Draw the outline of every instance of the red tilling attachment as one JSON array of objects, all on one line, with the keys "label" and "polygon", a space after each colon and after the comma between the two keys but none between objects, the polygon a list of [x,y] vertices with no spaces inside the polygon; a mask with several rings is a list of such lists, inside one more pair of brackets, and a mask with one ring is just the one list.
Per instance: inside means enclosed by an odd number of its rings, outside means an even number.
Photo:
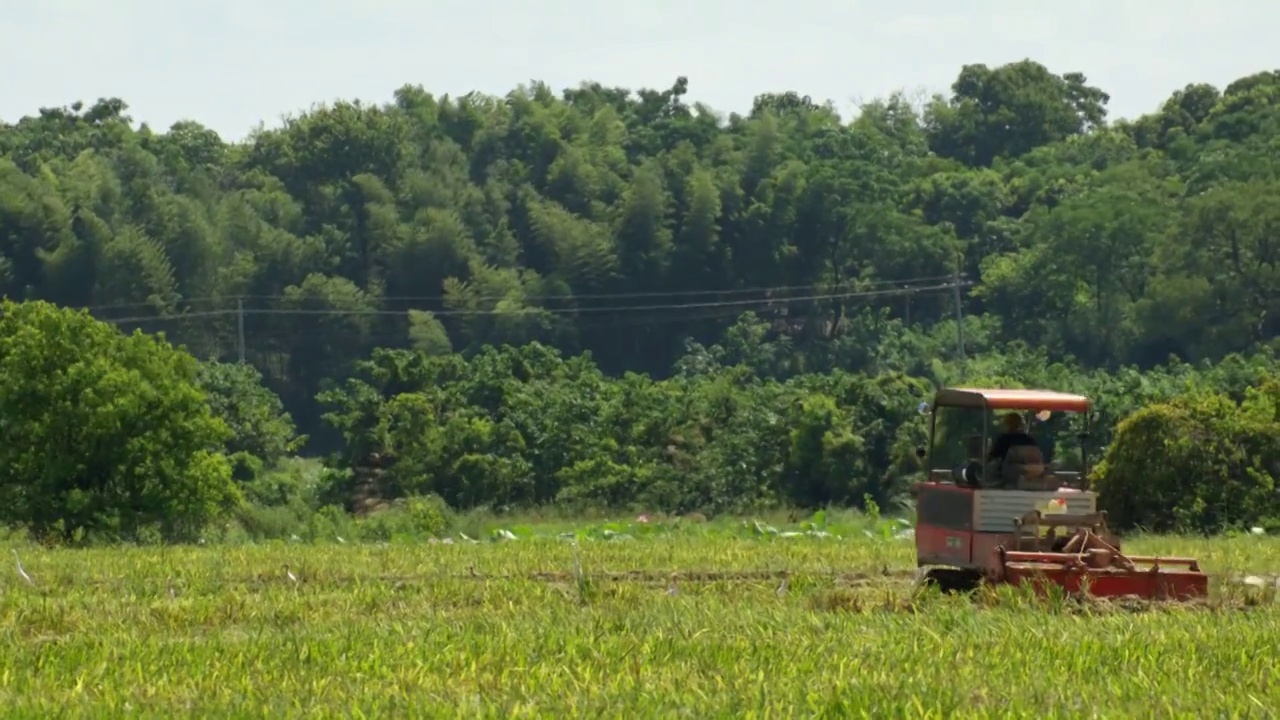
[{"label": "red tilling attachment", "polygon": [[1043,592],[1051,585],[1057,585],[1070,594],[1085,594],[1096,597],[1135,597],[1152,600],[1176,600],[1183,601],[1204,598],[1208,596],[1208,576],[1199,570],[1197,561],[1191,558],[1139,556],[1128,557],[1105,551],[1095,550],[1080,554],[1002,551],[997,581],[1016,585],[1028,583]]}]

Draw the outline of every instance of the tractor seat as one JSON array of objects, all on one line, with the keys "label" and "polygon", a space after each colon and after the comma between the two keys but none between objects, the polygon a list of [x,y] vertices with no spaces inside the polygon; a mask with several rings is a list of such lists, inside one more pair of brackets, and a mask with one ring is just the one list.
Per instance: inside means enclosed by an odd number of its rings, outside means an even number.
[{"label": "tractor seat", "polygon": [[1036,446],[1014,446],[1009,449],[1001,466],[1001,475],[1006,487],[1029,490],[1045,490],[1052,479],[1047,476],[1047,470],[1041,449]]}]

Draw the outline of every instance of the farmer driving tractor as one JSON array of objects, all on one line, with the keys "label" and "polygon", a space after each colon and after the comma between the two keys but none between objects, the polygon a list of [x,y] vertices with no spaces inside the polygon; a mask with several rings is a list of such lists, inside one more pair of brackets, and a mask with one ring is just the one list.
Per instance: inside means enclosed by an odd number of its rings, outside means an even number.
[{"label": "farmer driving tractor", "polygon": [[1026,432],[1023,417],[1017,412],[1010,412],[1002,416],[1001,423],[1003,431],[995,440],[986,457],[986,464],[983,474],[983,484],[987,486],[1010,486],[1017,487],[1021,482],[1017,476],[1036,478],[1044,474],[1046,461],[1045,454],[1036,439]]},{"label": "farmer driving tractor", "polygon": [[[1086,442],[1095,420],[1088,397],[1047,390],[1004,388],[940,388],[931,403],[922,403],[921,414],[930,414],[928,444],[916,450],[926,472],[925,479],[915,485],[917,565],[928,569],[925,578],[945,588],[961,589],[984,584],[1028,585],[1045,594],[1056,585],[1062,592],[1103,597],[1135,596],[1153,600],[1206,598],[1209,580],[1194,558],[1123,555],[1120,539],[1107,529],[1105,512],[1098,511],[1098,493],[1090,489],[1091,468]],[[1078,420],[1080,446],[1070,448],[1079,461],[1051,465],[1053,426],[1072,431]],[[999,418],[1000,434],[990,444],[992,414]],[[1033,421],[1040,444],[1026,431]]]},{"label": "farmer driving tractor", "polygon": [[1034,438],[1025,432],[1022,416],[1016,412],[1009,412],[1003,416],[1001,422],[1004,432],[997,437],[988,455],[987,460],[992,461],[1003,460],[1011,447],[1026,446],[1039,446]]}]

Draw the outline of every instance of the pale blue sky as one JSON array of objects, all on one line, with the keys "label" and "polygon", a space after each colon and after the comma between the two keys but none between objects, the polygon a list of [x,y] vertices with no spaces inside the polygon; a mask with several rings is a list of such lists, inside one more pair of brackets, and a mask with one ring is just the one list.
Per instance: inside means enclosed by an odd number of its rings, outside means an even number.
[{"label": "pale blue sky", "polygon": [[588,79],[611,85],[666,88],[679,75],[689,76],[691,97],[724,111],[745,111],[759,92],[792,90],[835,103],[847,114],[856,99],[883,96],[897,89],[945,91],[964,63],[998,64],[1031,56],[1057,73],[1079,70],[1112,95],[1112,118],[1152,111],[1172,91],[1192,82],[1227,83],[1247,73],[1280,68],[1280,1],[1092,0],[1053,3],[1042,0],[784,0],[638,0],[624,3],[581,0],[120,0],[5,0],[0,58],[0,119],[11,122],[42,107],[117,95],[130,104],[133,117],[161,130],[180,118],[201,121],[229,139],[240,139],[261,120],[275,126],[282,114],[338,98],[385,102],[403,83],[420,84],[435,94],[481,91],[498,95],[534,78],[560,89]]}]

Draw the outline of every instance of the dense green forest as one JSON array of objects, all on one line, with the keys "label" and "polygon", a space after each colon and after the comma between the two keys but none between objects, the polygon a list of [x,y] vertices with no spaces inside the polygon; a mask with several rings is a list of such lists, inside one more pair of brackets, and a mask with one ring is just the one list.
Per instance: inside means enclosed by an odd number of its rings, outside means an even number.
[{"label": "dense green forest", "polygon": [[293,451],[330,456],[331,478],[310,502],[340,504],[364,482],[357,470],[374,453],[383,467],[380,495],[439,494],[454,506],[579,500],[725,509],[760,503],[889,502],[901,491],[902,461],[920,437],[913,409],[934,384],[965,380],[1048,385],[1094,393],[1109,416],[1104,443],[1122,416],[1201,386],[1236,404],[1273,374],[1280,307],[1280,71],[1258,73],[1220,88],[1190,84],[1145,117],[1109,123],[1105,90],[1025,60],[1000,67],[964,66],[948,94],[915,104],[901,94],[864,104],[852,120],[795,93],[762,94],[745,117],[685,102],[686,78],[663,90],[632,91],[589,83],[558,93],[538,82],[502,96],[439,97],[407,84],[385,106],[345,103],[317,108],[233,144],[192,120],[159,132],[134,122],[120,98],[48,109],[0,127],[0,296],[81,309],[126,331],[159,332],[205,362],[199,379],[238,438],[227,448],[232,474],[244,481]]}]

